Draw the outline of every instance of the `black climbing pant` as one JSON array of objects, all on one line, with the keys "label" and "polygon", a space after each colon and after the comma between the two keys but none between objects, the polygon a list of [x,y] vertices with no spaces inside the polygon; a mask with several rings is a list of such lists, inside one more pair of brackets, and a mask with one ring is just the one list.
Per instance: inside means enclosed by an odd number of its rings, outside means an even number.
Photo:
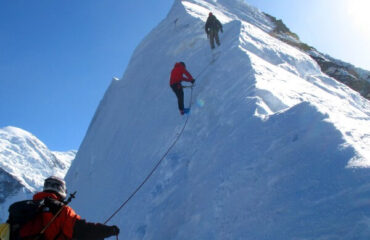
[{"label": "black climbing pant", "polygon": [[182,85],[179,83],[178,83],[171,85],[171,87],[172,89],[176,95],[178,102],[178,107],[180,111],[183,111],[184,109],[184,95]]}]

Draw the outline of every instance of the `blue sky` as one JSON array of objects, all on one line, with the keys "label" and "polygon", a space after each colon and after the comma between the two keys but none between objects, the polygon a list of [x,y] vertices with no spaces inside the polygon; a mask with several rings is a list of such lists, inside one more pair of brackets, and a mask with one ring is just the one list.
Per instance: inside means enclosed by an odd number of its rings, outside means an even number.
[{"label": "blue sky", "polygon": [[[113,76],[121,77],[134,49],[139,43],[167,14],[174,0],[80,0],[76,1],[66,0],[0,0],[0,127],[15,126],[29,131],[39,138],[52,150],[61,150],[78,149],[94,113]],[[309,1],[297,0],[248,0],[247,2],[284,21],[291,30],[299,35],[302,40],[321,51],[364,68],[370,69],[370,49],[368,45],[370,41],[369,18],[367,12],[369,5],[366,0],[313,0]]]},{"label": "blue sky", "polygon": [[54,0],[0,0],[0,84],[0,127],[10,126],[16,126],[31,132],[46,144],[51,150],[62,150],[77,149],[81,143],[90,121],[99,103],[113,76],[121,77],[134,49],[150,30],[158,24],[167,14],[172,4],[172,0],[158,0],[154,1],[142,0],[123,1],[119,0],[80,0],[76,1]]}]

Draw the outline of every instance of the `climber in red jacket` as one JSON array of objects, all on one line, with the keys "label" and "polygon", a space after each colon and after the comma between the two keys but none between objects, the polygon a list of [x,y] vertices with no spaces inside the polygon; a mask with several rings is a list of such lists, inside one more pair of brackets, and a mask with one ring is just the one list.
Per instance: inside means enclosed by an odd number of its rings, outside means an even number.
[{"label": "climber in red jacket", "polygon": [[[119,228],[116,226],[108,226],[104,224],[87,222],[78,215],[75,212],[70,206],[64,204],[63,202],[66,197],[66,189],[64,180],[55,176],[51,176],[45,180],[43,193],[42,191],[34,195],[33,200],[40,200],[44,199],[46,206],[48,206],[48,211],[43,211],[34,219],[23,225],[19,231],[19,235],[20,239],[66,240],[77,239],[102,240],[105,238],[119,234]],[[41,238],[39,235],[44,228],[45,230]],[[57,213],[58,215],[54,218]]]},{"label": "climber in red jacket", "polygon": [[182,115],[190,110],[189,109],[185,109],[184,106],[184,98],[183,87],[181,84],[182,81],[192,82],[190,83],[194,84],[195,80],[187,70],[184,62],[177,62],[171,72],[170,83],[170,85],[175,94],[176,94],[178,102],[178,107],[180,111],[181,115]]}]

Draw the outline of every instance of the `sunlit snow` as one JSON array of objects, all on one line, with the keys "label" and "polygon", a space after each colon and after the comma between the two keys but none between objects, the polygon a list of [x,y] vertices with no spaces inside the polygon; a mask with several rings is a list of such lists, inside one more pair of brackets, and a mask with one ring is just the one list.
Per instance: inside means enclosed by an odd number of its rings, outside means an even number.
[{"label": "sunlit snow", "polygon": [[[276,39],[267,32],[274,26],[261,12],[239,0],[177,0],[167,17],[138,46],[123,76],[119,81],[113,80],[98,108],[83,142],[67,176],[69,190],[78,190],[78,196],[72,205],[78,213],[90,220],[103,222],[112,214],[142,181],[176,138],[187,117],[179,115],[175,96],[168,85],[170,72],[176,61],[184,61],[196,81],[192,99],[193,103],[187,127],[177,143],[151,178],[125,207],[110,223],[120,225],[122,239],[200,239],[239,240],[336,239],[367,239],[370,234],[369,222],[370,172],[370,103],[355,92],[322,73],[316,62],[303,52]],[[210,10],[224,23],[224,33],[220,34],[221,46],[212,52],[203,26]],[[185,103],[189,104],[190,89],[185,89]]]}]

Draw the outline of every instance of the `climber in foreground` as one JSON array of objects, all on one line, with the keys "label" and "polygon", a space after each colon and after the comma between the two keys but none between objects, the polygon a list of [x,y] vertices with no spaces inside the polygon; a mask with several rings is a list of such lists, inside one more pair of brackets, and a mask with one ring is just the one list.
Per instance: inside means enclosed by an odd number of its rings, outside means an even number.
[{"label": "climber in foreground", "polygon": [[214,49],[215,47],[214,41],[216,41],[217,45],[220,46],[220,43],[218,33],[220,30],[223,34],[223,29],[222,25],[218,19],[210,12],[205,25],[205,31],[210,41],[211,49]]},{"label": "climber in foreground", "polygon": [[[108,237],[119,234],[119,228],[116,226],[109,226],[97,223],[93,223],[87,222],[74,212],[72,208],[64,203],[67,192],[64,180],[57,177],[51,176],[44,181],[43,191],[35,194],[33,198],[33,202],[43,200],[44,204],[41,211],[30,220],[20,226],[16,233],[20,238],[10,238],[13,239],[28,239],[59,240],[80,239],[101,240]],[[12,217],[10,209],[10,213],[8,221],[12,226]],[[15,237],[15,232],[11,232],[11,236]],[[14,222],[13,225],[17,225]]]},{"label": "climber in foreground", "polygon": [[184,98],[183,87],[181,83],[183,81],[192,82],[190,83],[194,84],[195,80],[187,70],[184,62],[177,62],[171,72],[170,81],[170,86],[176,95],[177,97],[178,103],[178,107],[182,116],[185,113],[189,112],[189,108],[184,108]]}]

